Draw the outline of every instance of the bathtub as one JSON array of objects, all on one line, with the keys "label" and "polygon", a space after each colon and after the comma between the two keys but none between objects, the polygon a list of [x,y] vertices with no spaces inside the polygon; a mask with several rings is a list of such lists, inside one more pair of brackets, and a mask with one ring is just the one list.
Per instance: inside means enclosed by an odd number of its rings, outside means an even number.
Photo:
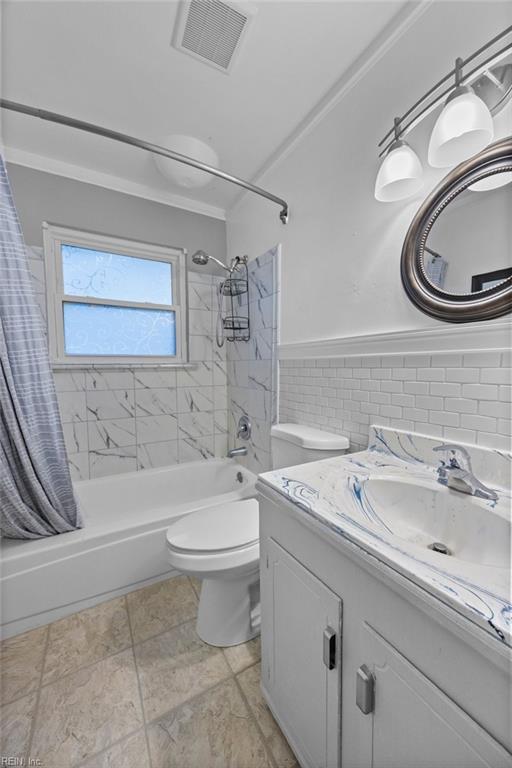
[{"label": "bathtub", "polygon": [[4,638],[50,622],[74,612],[174,574],[167,561],[165,532],[171,522],[192,511],[255,495],[256,476],[230,459],[212,459],[129,473],[74,483],[75,493],[84,518],[84,527],[80,530],[36,540],[3,539],[1,543],[1,633]]}]

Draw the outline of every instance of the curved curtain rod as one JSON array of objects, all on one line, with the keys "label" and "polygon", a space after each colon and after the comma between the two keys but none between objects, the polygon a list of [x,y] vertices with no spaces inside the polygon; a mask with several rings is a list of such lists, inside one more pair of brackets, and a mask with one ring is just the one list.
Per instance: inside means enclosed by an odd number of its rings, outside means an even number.
[{"label": "curved curtain rod", "polygon": [[161,146],[154,144],[93,124],[48,111],[0,98],[0,107],[4,109],[35,117],[48,121],[64,125],[130,145],[171,159],[209,173],[265,198],[281,206],[281,210],[279,214],[280,219],[283,224],[288,223],[289,213],[289,207],[286,201],[259,187],[237,177],[187,156],[173,151]]}]

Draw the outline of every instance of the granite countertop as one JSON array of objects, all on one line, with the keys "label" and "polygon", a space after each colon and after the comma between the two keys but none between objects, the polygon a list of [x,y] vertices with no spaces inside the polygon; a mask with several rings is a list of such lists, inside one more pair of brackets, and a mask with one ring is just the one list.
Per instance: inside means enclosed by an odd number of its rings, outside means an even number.
[{"label": "granite countertop", "polygon": [[[398,479],[404,482],[439,490],[437,470],[440,454],[433,452],[433,448],[442,444],[442,440],[386,428],[372,427],[369,447],[366,451],[265,473],[259,476],[261,481],[290,500],[333,532],[354,543],[415,583],[505,644],[512,646],[512,625],[510,545],[507,550],[508,566],[477,563],[437,553],[414,541],[399,537],[393,533],[389,519],[385,523],[378,514],[378,507],[365,488],[365,482],[370,478]],[[471,498],[495,515],[510,519],[511,507],[510,476],[512,458],[510,454],[474,446],[464,446],[470,452],[474,475],[498,492],[498,501]],[[442,492],[462,496],[459,492],[442,488]]]}]

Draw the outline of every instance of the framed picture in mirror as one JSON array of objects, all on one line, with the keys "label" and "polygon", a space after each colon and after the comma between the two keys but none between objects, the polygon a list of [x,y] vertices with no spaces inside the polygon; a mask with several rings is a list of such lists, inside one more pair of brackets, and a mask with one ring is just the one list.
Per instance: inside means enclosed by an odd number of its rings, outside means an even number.
[{"label": "framed picture in mirror", "polygon": [[472,276],[471,287],[472,292],[477,292],[491,288],[496,286],[503,282],[503,281],[512,277],[512,267],[508,267],[506,268]]}]

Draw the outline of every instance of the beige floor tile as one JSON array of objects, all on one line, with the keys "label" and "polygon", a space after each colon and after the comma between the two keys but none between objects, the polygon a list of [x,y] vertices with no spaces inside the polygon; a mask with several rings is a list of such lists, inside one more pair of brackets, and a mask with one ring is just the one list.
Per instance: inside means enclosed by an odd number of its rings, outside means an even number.
[{"label": "beige floor tile", "polygon": [[2,703],[7,703],[35,691],[39,685],[41,675],[48,628],[45,626],[25,633],[10,639],[3,641],[0,647],[1,689],[1,695],[0,699]]},{"label": "beige floor tile", "polygon": [[226,657],[231,668],[235,674],[240,672],[258,662],[261,657],[261,649],[260,636],[246,643],[222,649]]},{"label": "beige floor tile", "polygon": [[79,768],[149,768],[150,764],[147,749],[146,737],[144,731],[142,730],[123,740],[107,750],[81,764]]},{"label": "beige floor tile", "polygon": [[151,721],[229,676],[230,671],[221,650],[207,645],[200,640],[195,631],[195,622],[189,622],[134,647],[135,651],[146,719]]},{"label": "beige floor tile", "polygon": [[201,590],[202,580],[198,578],[191,576],[189,579],[196,594],[199,600]]},{"label": "beige floor tile", "polygon": [[121,597],[98,605],[60,620],[49,626],[49,639],[43,674],[43,683],[51,682],[70,672],[131,646],[131,638],[125,599]]},{"label": "beige floor tile", "polygon": [[263,742],[235,684],[231,679],[184,705],[168,716],[149,726],[148,732],[153,768],[267,768],[269,763]]},{"label": "beige floor tile", "polygon": [[136,643],[141,642],[164,631],[193,618],[197,615],[197,598],[188,578],[184,576],[179,576],[155,584],[127,595],[128,606],[134,639]]},{"label": "beige floor tile", "polygon": [[[0,755],[1,759],[17,759],[19,760],[25,756],[27,750],[36,699],[36,695],[32,694],[0,708]],[[0,764],[3,764],[0,759]]]},{"label": "beige floor tile", "polygon": [[42,760],[43,768],[72,768],[89,757],[105,749],[118,740],[139,728],[143,722],[133,655],[131,649],[96,663],[92,666],[70,674],[42,688],[39,703],[31,752]]},{"label": "beige floor tile", "polygon": [[237,679],[256,719],[266,739],[275,761],[279,768],[294,768],[296,764],[296,759],[280,729],[272,715],[262,696],[260,686],[261,664],[256,664],[237,675]]}]

